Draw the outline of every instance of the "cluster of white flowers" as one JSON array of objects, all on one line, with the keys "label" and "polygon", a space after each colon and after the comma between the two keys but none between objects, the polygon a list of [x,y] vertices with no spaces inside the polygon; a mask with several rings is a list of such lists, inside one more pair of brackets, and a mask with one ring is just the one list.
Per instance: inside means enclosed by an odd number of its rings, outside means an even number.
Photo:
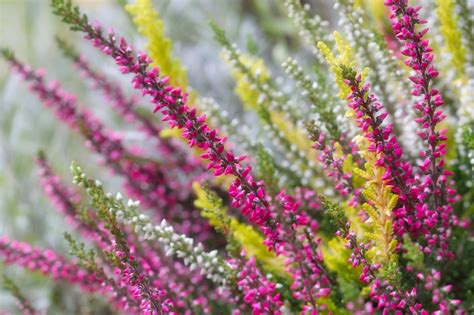
[{"label": "cluster of white flowers", "polygon": [[317,82],[311,79],[311,77],[305,73],[303,69],[294,58],[289,57],[282,65],[286,72],[295,82],[297,87],[299,87],[302,91],[302,95],[306,97],[311,102],[312,114],[311,118],[314,119],[317,124],[324,132],[328,132],[328,129],[320,114],[321,110],[327,110],[329,109],[318,108],[326,106],[329,102],[331,105],[330,111],[331,110],[341,131],[348,132],[350,128],[356,129],[353,124],[347,124],[347,120],[344,116],[346,110],[345,109],[343,103],[337,98],[329,96],[328,90],[334,92],[333,95],[335,95],[335,91],[329,86],[323,86]]},{"label": "cluster of white flowers", "polygon": [[230,268],[225,260],[219,256],[217,250],[206,252],[201,243],[194,245],[194,240],[183,234],[179,234],[174,231],[174,228],[163,219],[159,225],[154,225],[148,216],[144,214],[137,215],[136,210],[136,205],[124,210],[119,210],[115,213],[125,224],[134,226],[135,232],[146,240],[157,240],[163,247],[164,252],[166,256],[174,255],[183,260],[184,264],[192,270],[199,268],[211,280],[218,285],[225,286],[229,284],[229,280]]},{"label": "cluster of white flowers", "polygon": [[287,9],[289,18],[292,19],[298,28],[300,36],[306,41],[312,52],[317,58],[321,64],[326,63],[323,56],[317,47],[317,42],[322,41],[328,43],[332,43],[333,39],[330,35],[331,33],[328,28],[329,24],[327,21],[322,20],[320,16],[311,14],[309,3],[302,6],[299,0],[286,0],[285,5]]},{"label": "cluster of white flowers", "polygon": [[73,175],[73,183],[85,188],[90,197],[96,200],[100,200],[108,206],[108,210],[111,215],[114,215],[117,221],[133,227],[136,234],[142,237],[146,240],[156,240],[162,245],[164,253],[168,256],[173,255],[183,260],[184,264],[192,270],[198,268],[212,281],[218,285],[224,287],[230,284],[232,274],[232,270],[229,265],[223,258],[219,256],[217,250],[206,252],[201,243],[194,245],[194,240],[183,234],[179,234],[174,231],[174,228],[163,219],[159,225],[153,224],[149,216],[139,213],[139,208],[140,202],[129,199],[126,206],[124,203],[122,194],[118,193],[114,196],[110,193],[105,193],[100,182],[96,180],[89,179],[79,166],[72,163],[71,168]]},{"label": "cluster of white flowers", "polygon": [[[241,57],[240,52],[236,46],[223,47],[223,55],[236,70],[242,73],[250,84],[250,87],[259,94],[258,103],[265,106],[268,111],[281,113],[284,118],[289,120],[295,127],[301,127],[304,120],[300,113],[289,106],[289,97],[268,83],[260,83],[258,70],[254,72],[241,62]],[[266,133],[266,137],[277,150],[282,153],[281,166],[289,170],[300,178],[303,185],[312,185],[319,188],[323,185],[322,181],[314,181],[313,179],[319,177],[315,170],[317,169],[314,161],[308,159],[306,153],[293,144],[290,144],[283,133],[278,127],[271,123],[264,121],[263,129]]]}]

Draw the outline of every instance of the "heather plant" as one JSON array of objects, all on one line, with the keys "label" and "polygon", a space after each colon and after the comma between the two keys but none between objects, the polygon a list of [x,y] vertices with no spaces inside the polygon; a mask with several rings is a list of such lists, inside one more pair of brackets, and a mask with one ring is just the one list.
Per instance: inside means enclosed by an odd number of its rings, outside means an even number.
[{"label": "heather plant", "polygon": [[[69,255],[5,236],[0,237],[0,258],[3,263],[51,278],[59,285],[73,286],[91,298],[85,309],[92,313],[155,314],[466,314],[474,312],[474,241],[471,223],[474,216],[474,66],[472,29],[474,8],[467,0],[427,1],[423,8],[407,0],[364,1],[336,0],[333,8],[339,21],[336,26],[317,14],[318,9],[298,0],[284,0],[276,7],[285,9],[294,29],[283,33],[296,42],[300,39],[308,53],[288,55],[277,70],[261,54],[252,40],[245,51],[233,42],[224,29],[211,19],[208,28],[223,51],[219,55],[228,68],[244,113],[239,117],[191,84],[182,62],[175,55],[163,21],[151,0],[134,0],[122,7],[146,42],[145,50],[134,49],[126,38],[90,19],[72,0],[51,0],[51,10],[71,31],[79,33],[131,82],[128,86],[114,81],[102,67],[94,65],[95,52],[84,54],[68,36],[56,37],[57,47],[90,87],[87,93],[96,93],[142,141],[128,141],[57,81],[48,81],[44,69],[35,69],[21,61],[10,48],[2,48],[2,57],[13,75],[19,75],[38,99],[59,120],[84,139],[84,145],[99,158],[98,165],[121,179],[121,188],[109,188],[90,165],[71,162],[72,185],[54,171],[46,147],[35,156],[41,188],[65,222],[64,238],[70,249]],[[16,298],[19,310],[26,314],[48,313],[48,306],[37,305],[11,276],[4,276],[4,287]],[[259,19],[269,3],[262,1]],[[279,35],[266,29],[265,34]]]}]

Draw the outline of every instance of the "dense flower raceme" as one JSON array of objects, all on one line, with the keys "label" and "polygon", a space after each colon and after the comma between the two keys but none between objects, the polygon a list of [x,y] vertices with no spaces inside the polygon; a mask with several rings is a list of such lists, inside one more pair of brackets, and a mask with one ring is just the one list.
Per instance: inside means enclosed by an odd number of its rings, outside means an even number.
[{"label": "dense flower raceme", "polygon": [[[243,297],[244,302],[251,306],[253,314],[281,314],[280,310],[283,305],[280,294],[276,292],[276,285],[263,276],[256,266],[256,261],[254,257],[245,262],[238,258],[230,260],[230,263],[233,268],[238,271],[237,278],[239,289],[246,294]],[[241,314],[240,310],[236,310],[232,313],[236,315]],[[245,255],[243,252],[242,254],[243,258]]]},{"label": "dense flower raceme", "polygon": [[110,289],[102,286],[102,280],[93,274],[73,263],[69,262],[52,250],[48,249],[41,249],[33,247],[29,244],[10,240],[4,236],[0,240],[0,254],[3,260],[8,264],[16,264],[33,271],[39,271],[56,279],[64,280],[74,284],[78,284],[85,292],[106,292]]},{"label": "dense flower raceme", "polygon": [[[403,160],[403,151],[392,132],[391,124],[384,126],[383,122],[386,116],[386,112],[379,113],[383,108],[373,94],[369,94],[369,84],[362,84],[361,77],[348,70],[346,82],[352,91],[349,97],[350,102],[349,107],[355,111],[359,126],[372,144],[368,149],[380,155],[376,165],[383,166],[386,170],[384,178],[392,187],[392,191],[398,195],[401,207],[394,210],[394,227],[397,234],[401,235],[406,232],[410,232],[415,237],[426,236],[426,246],[423,251],[430,253],[434,248],[438,259],[452,258],[453,254],[448,251],[447,238],[454,220],[451,203],[455,201],[455,190],[444,187],[445,197],[443,205],[435,210],[431,209],[431,203],[426,198],[427,194],[436,195],[436,191],[431,192],[429,187],[420,191],[420,187],[431,180],[431,173],[425,178],[417,179],[410,164]],[[447,180],[446,176],[451,173],[444,170],[444,184]]]},{"label": "dense flower raceme", "polygon": [[454,256],[448,249],[447,241],[454,221],[452,204],[455,200],[456,192],[449,180],[449,176],[453,173],[445,168],[446,142],[447,129],[437,130],[437,126],[447,116],[438,108],[444,104],[442,97],[438,90],[432,87],[433,81],[439,74],[432,64],[434,56],[428,40],[423,37],[428,32],[428,28],[417,28],[417,26],[427,23],[417,14],[421,7],[409,7],[407,0],[386,1],[384,3],[391,8],[391,17],[392,27],[397,38],[404,44],[401,53],[409,58],[404,63],[414,70],[414,74],[409,78],[413,83],[412,95],[420,97],[414,106],[420,113],[420,117],[416,119],[421,129],[417,134],[426,143],[427,149],[419,153],[424,161],[418,166],[420,178],[413,190],[418,200],[422,202],[416,209],[418,219],[423,221],[428,230],[437,230],[436,234],[427,233],[427,251],[432,246],[441,250],[437,254],[440,259]]},{"label": "dense flower raceme", "polygon": [[[52,108],[60,119],[69,125],[72,129],[77,130],[86,138],[86,145],[99,154],[105,159],[105,163],[116,173],[126,178],[124,185],[132,197],[139,199],[148,207],[156,209],[157,215],[168,219],[175,218],[182,224],[176,227],[183,232],[191,232],[202,240],[209,238],[209,227],[204,220],[202,224],[191,227],[190,220],[201,220],[198,211],[192,211],[189,194],[185,188],[188,184],[177,179],[185,174],[190,174],[194,164],[183,163],[184,168],[177,167],[165,169],[163,164],[142,156],[126,148],[120,139],[105,129],[101,122],[89,112],[79,107],[74,96],[62,90],[57,82],[47,84],[44,79],[44,70],[33,71],[29,66],[22,65],[13,55],[8,57],[13,70],[18,72],[26,81],[31,82],[30,87],[48,107]],[[175,169],[181,176],[172,172]]]},{"label": "dense flower raceme", "polygon": [[[212,100],[199,99],[187,83],[187,73],[175,57],[160,17],[149,0],[133,0],[125,7],[147,44],[148,53],[134,50],[125,39],[93,22],[68,0],[52,0],[53,12],[74,31],[82,32],[87,40],[114,62],[120,72],[131,76],[132,87],[143,96],[132,95],[106,75],[103,68],[58,37],[58,46],[73,62],[83,77],[111,106],[133,131],[133,138],[117,136],[90,112],[79,106],[74,96],[62,90],[57,82],[47,83],[42,70],[36,71],[18,61],[8,49],[1,52],[8,64],[28,82],[31,90],[69,127],[83,136],[89,148],[103,158],[101,164],[123,179],[125,193],[136,201],[106,192],[100,181],[87,176],[74,162],[71,167],[74,182],[80,189],[73,189],[57,176],[43,153],[37,156],[40,185],[70,228],[64,235],[74,259],[69,261],[49,250],[41,250],[19,242],[0,239],[0,259],[47,274],[59,281],[79,284],[84,292],[109,304],[112,312],[129,314],[449,314],[464,314],[472,312],[474,283],[472,276],[474,244],[468,222],[473,219],[469,175],[462,172],[472,166],[469,155],[474,142],[469,118],[459,116],[459,102],[464,106],[470,71],[462,69],[470,51],[453,48],[453,41],[470,48],[468,6],[461,0],[446,5],[434,4],[441,21],[428,13],[436,50],[445,51],[436,37],[438,21],[443,27],[442,35],[456,34],[448,48],[457,58],[447,58],[457,69],[440,76],[433,66],[433,57],[419,7],[410,7],[407,0],[387,0],[376,5],[365,1],[341,0],[334,4],[340,23],[333,37],[329,34],[330,25],[298,0],[285,1],[289,14],[317,58],[298,60],[303,54],[289,57],[282,66],[291,81],[273,77],[271,61],[260,59],[251,39],[246,53],[241,52],[215,23],[210,23],[216,39],[222,46],[236,85],[235,93],[249,111],[239,120]],[[4,281],[25,312],[36,313],[37,308],[10,279]],[[294,31],[285,29],[285,45],[300,45],[291,38]],[[152,111],[140,107],[151,102],[154,113],[159,112],[163,122],[156,122]],[[216,126],[237,143],[229,143]],[[439,14],[446,6],[453,17]],[[448,142],[447,136],[456,133],[456,140]],[[446,125],[460,130],[446,132]],[[396,38],[404,46],[396,50]],[[359,65],[370,66],[359,73]],[[253,119],[255,126],[243,127]],[[396,62],[403,58],[407,67]],[[440,111],[444,101],[448,110]],[[87,243],[74,239],[80,235]],[[406,104],[414,102],[413,110]]]}]

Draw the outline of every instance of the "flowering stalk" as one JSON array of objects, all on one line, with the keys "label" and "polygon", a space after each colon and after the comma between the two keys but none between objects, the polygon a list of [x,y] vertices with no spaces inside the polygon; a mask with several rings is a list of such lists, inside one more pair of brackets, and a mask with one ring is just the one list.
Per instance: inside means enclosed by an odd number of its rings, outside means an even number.
[{"label": "flowering stalk", "polygon": [[447,140],[447,129],[437,131],[437,125],[446,117],[441,109],[437,109],[444,103],[441,95],[438,90],[432,87],[433,81],[439,74],[432,64],[433,56],[428,40],[423,39],[428,29],[417,29],[417,25],[422,25],[427,22],[419,17],[418,12],[422,7],[410,7],[407,0],[386,0],[384,4],[391,9],[390,17],[395,35],[404,45],[401,53],[409,58],[405,62],[415,73],[409,78],[413,83],[412,95],[420,96],[420,100],[416,102],[414,106],[422,115],[415,119],[421,128],[417,134],[426,144],[428,148],[420,152],[423,162],[418,168],[422,177],[419,184],[414,187],[414,192],[423,205],[417,207],[418,217],[422,219],[429,230],[436,231],[432,233],[427,233],[427,246],[426,250],[430,251],[430,247],[434,246],[437,250],[437,259],[454,258],[453,254],[448,249],[447,240],[454,220],[452,203],[456,201],[456,192],[448,178],[453,173],[445,168],[446,143],[442,143]]},{"label": "flowering stalk", "polygon": [[13,264],[18,265],[33,271],[39,271],[44,274],[52,276],[56,280],[64,280],[73,284],[77,284],[86,292],[99,292],[103,293],[107,292],[107,288],[102,287],[102,280],[94,274],[87,271],[75,264],[67,261],[61,256],[49,249],[41,249],[33,247],[29,244],[20,242],[15,240],[11,241],[5,236],[0,239],[0,257],[4,260],[6,264]]},{"label": "flowering stalk", "polygon": [[369,152],[378,153],[376,166],[383,166],[386,170],[383,178],[387,184],[392,186],[392,192],[398,195],[401,203],[401,207],[394,210],[394,214],[395,218],[394,225],[395,232],[400,236],[407,231],[416,237],[424,228],[415,216],[416,199],[411,190],[415,182],[412,176],[412,169],[409,163],[402,160],[403,151],[392,132],[392,125],[383,126],[382,124],[387,115],[385,112],[378,113],[383,107],[372,94],[368,95],[369,89],[369,84],[362,86],[362,80],[361,75],[357,75],[354,70],[347,68],[343,68],[342,71],[345,78],[345,82],[351,90],[349,97],[350,102],[349,107],[354,110],[358,125],[370,143],[368,147]]},{"label": "flowering stalk", "polygon": [[409,78],[413,83],[412,95],[420,96],[420,100],[413,106],[422,114],[416,121],[422,129],[416,134],[427,144],[428,148],[420,152],[420,156],[424,159],[422,164],[418,166],[421,177],[418,184],[414,188],[414,192],[423,204],[417,208],[418,215],[424,220],[427,227],[431,232],[426,235],[427,246],[425,250],[431,253],[431,247],[436,248],[436,257],[440,260],[454,257],[453,253],[448,250],[448,238],[451,231],[451,226],[456,219],[453,213],[453,204],[456,200],[456,191],[453,187],[448,177],[454,173],[445,168],[446,142],[446,129],[437,131],[437,125],[446,117],[438,107],[444,104],[443,99],[438,90],[433,88],[433,81],[439,74],[432,64],[433,56],[428,40],[423,39],[424,35],[428,32],[427,28],[417,30],[417,25],[422,25],[427,22],[419,17],[418,12],[422,7],[409,7],[407,1],[403,0],[385,1],[385,5],[390,7],[391,11],[390,17],[395,35],[404,45],[401,53],[409,58],[405,62],[415,73]]}]

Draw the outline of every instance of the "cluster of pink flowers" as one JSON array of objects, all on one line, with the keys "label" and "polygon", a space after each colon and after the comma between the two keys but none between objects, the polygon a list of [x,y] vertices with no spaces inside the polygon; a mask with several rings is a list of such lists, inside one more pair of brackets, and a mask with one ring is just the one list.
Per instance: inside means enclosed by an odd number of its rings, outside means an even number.
[{"label": "cluster of pink flowers", "polygon": [[65,280],[70,283],[77,284],[86,292],[105,292],[108,290],[102,286],[102,279],[73,263],[69,262],[52,250],[36,248],[27,243],[19,242],[15,240],[11,241],[4,236],[0,238],[0,255],[5,263],[18,265],[33,271],[39,271],[45,274],[51,275],[55,279]]},{"label": "cluster of pink flowers", "polygon": [[439,108],[444,103],[441,95],[437,89],[432,88],[432,82],[439,74],[432,64],[434,56],[428,40],[423,38],[429,29],[416,27],[427,23],[417,14],[422,7],[410,7],[407,0],[386,0],[384,4],[391,8],[391,17],[392,27],[397,38],[403,43],[402,54],[409,58],[404,63],[415,72],[410,78],[413,83],[411,94],[420,98],[414,106],[420,113],[420,117],[415,119],[421,129],[417,132],[418,136],[426,142],[427,148],[419,154],[424,160],[418,168],[420,177],[412,192],[420,203],[416,205],[416,221],[423,223],[427,245],[424,251],[430,251],[435,247],[438,260],[455,257],[448,249],[448,239],[454,220],[452,203],[456,201],[456,191],[452,186],[448,177],[453,173],[445,168],[446,140],[447,129],[437,130],[437,126],[446,116]]},{"label": "cluster of pink flowers", "polygon": [[[313,134],[311,135],[311,139],[314,143],[312,147],[319,151],[318,158],[322,165],[327,176],[333,178],[335,184],[335,188],[341,196],[345,196],[352,195],[352,197],[349,201],[349,205],[356,205],[359,201],[359,205],[363,203],[363,197],[360,189],[354,187],[352,180],[352,174],[343,170],[344,161],[346,160],[347,156],[346,152],[341,156],[337,157],[335,154],[335,141],[326,139],[326,136],[324,132],[314,130]],[[348,141],[348,147],[350,151],[349,154],[356,154],[356,146],[352,141]],[[345,139],[342,135],[340,139]]]},{"label": "cluster of pink flowers", "polygon": [[159,138],[159,135],[162,130],[161,126],[153,122],[148,116],[144,115],[138,111],[138,97],[134,95],[127,97],[121,87],[117,84],[113,82],[103,74],[94,70],[89,64],[84,56],[80,56],[71,51],[71,46],[66,52],[73,60],[78,69],[83,75],[87,79],[91,82],[92,87],[101,91],[106,99],[112,104],[113,108],[119,112],[126,122],[137,122],[142,130],[151,138],[158,138],[156,142],[158,151],[161,155],[160,158],[168,165],[174,168],[181,168],[183,172],[187,172],[190,175],[202,173],[204,169],[198,159],[193,155],[188,153],[177,143],[173,139]]},{"label": "cluster of pink flowers", "polygon": [[[254,315],[267,314],[281,314],[281,308],[283,304],[280,293],[277,292],[276,284],[272,282],[263,275],[257,267],[255,258],[253,257],[247,260],[238,258],[230,260],[230,263],[237,272],[237,284],[240,290],[245,293],[243,297],[244,302],[249,305]],[[234,315],[245,313],[245,310],[237,309],[233,311]],[[242,257],[245,257],[245,253],[241,253]]]}]

